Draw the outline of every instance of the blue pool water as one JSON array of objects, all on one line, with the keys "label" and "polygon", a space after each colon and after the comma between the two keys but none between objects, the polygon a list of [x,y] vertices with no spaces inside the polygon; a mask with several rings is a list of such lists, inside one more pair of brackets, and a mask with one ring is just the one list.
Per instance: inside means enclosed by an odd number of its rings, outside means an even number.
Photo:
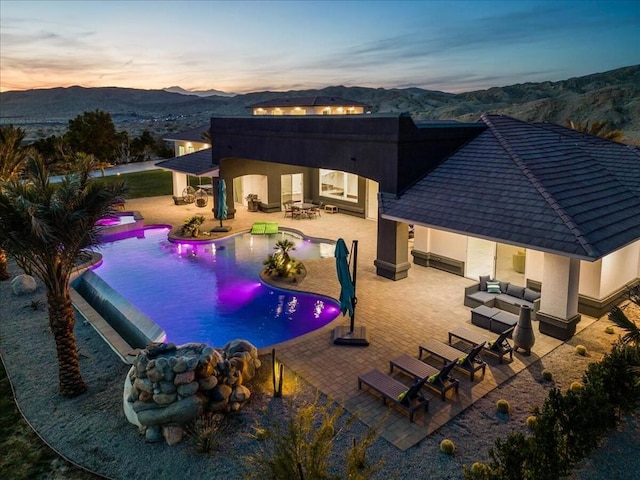
[{"label": "blue pool water", "polygon": [[93,271],[115,290],[166,331],[168,341],[176,343],[201,342],[218,347],[235,338],[247,339],[257,347],[266,347],[308,333],[330,322],[339,314],[339,303],[328,297],[277,289],[262,284],[259,279],[262,264],[278,240],[289,239],[297,246],[291,254],[298,261],[333,256],[334,244],[311,242],[291,232],[280,232],[276,235],[259,235],[241,234],[206,244],[178,244],[167,240],[168,228],[146,228],[143,236],[127,238],[104,244],[100,250],[104,262]]}]

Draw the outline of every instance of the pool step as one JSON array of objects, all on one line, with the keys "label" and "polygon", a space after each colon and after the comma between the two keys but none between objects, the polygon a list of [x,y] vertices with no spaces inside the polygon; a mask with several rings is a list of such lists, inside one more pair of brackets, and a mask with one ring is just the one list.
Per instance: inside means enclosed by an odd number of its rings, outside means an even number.
[{"label": "pool step", "polygon": [[71,299],[76,309],[80,314],[96,331],[125,364],[132,364],[136,357],[139,350],[130,346],[118,333],[74,288],[70,288],[70,293]]}]

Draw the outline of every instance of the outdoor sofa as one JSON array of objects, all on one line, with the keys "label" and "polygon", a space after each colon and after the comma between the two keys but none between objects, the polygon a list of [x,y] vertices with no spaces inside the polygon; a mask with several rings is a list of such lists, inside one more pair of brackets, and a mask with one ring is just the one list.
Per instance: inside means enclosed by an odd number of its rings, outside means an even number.
[{"label": "outdoor sofa", "polygon": [[[465,288],[464,305],[474,308],[482,305],[503,310],[518,315],[520,311],[520,306],[525,305],[530,306],[532,320],[536,319],[535,315],[540,307],[540,292],[508,282],[496,280],[494,281],[490,280],[489,276],[481,276],[479,282]],[[492,290],[489,286],[495,286],[495,282],[500,290]]]}]

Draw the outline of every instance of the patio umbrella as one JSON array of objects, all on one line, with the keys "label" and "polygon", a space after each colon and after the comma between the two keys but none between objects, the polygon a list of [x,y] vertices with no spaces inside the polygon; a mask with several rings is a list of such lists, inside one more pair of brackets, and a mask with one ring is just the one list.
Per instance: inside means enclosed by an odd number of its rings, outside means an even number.
[{"label": "patio umbrella", "polygon": [[[341,287],[340,298],[340,310],[344,316],[349,311],[350,319],[350,326],[348,330],[343,326],[336,327],[334,330],[334,343],[340,345],[365,346],[369,345],[368,338],[365,327],[355,328],[355,308],[357,303],[356,290],[357,254],[358,240],[353,240],[351,256],[348,260],[349,252],[343,239],[339,238],[336,243],[334,254],[336,261],[336,266],[337,276]],[[350,260],[353,260],[353,276],[351,275],[350,266]]]},{"label": "patio umbrella", "polygon": [[353,331],[354,324],[355,296],[355,286],[352,280],[348,258],[349,251],[343,239],[339,238],[336,243],[334,254],[336,261],[337,276],[341,287],[340,298],[340,309],[343,317],[348,310],[351,320],[351,331]]},{"label": "patio umbrella", "polygon": [[227,210],[226,186],[226,183],[224,179],[219,179],[218,184],[218,193],[217,216],[220,221],[220,228],[223,228],[222,220],[227,219],[228,208]]}]

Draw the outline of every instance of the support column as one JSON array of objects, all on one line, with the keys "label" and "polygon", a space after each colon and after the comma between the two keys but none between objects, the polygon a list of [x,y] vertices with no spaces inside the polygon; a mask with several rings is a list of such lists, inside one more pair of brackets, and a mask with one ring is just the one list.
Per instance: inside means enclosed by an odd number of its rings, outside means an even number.
[{"label": "support column", "polygon": [[411,266],[408,260],[408,229],[406,224],[385,219],[378,216],[378,223],[377,246],[377,257],[374,261],[377,275],[394,280],[399,280],[408,277],[408,271]]},{"label": "support column", "polygon": [[535,316],[540,323],[539,327],[540,332],[566,341],[575,334],[576,326],[581,317],[578,311],[578,293],[580,270],[580,260],[553,254],[545,253],[543,271],[540,309]]}]

